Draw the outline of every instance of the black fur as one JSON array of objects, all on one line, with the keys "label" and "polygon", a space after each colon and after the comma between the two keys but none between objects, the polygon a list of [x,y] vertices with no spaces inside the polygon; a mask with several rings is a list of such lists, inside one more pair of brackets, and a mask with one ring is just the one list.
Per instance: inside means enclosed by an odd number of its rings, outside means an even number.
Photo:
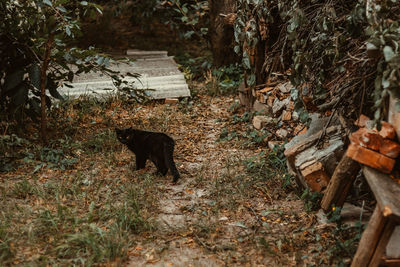
[{"label": "black fur", "polygon": [[115,130],[119,141],[127,146],[136,156],[136,170],[145,168],[146,161],[149,159],[155,164],[158,172],[165,176],[169,169],[174,178],[172,182],[176,182],[180,177],[179,173],[175,165],[173,158],[173,154],[175,142],[171,137],[163,133],[144,131],[131,128],[125,129],[116,129]]}]

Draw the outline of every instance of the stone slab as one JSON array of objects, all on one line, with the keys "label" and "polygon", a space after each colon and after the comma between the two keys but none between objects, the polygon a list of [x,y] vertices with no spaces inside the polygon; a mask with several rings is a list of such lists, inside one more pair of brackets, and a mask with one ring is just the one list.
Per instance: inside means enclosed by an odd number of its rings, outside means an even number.
[{"label": "stone slab", "polygon": [[168,52],[166,51],[146,51],[135,49],[129,49],[126,51],[126,55],[129,57],[137,59],[148,58],[155,58],[168,57]]},{"label": "stone slab", "polygon": [[[139,57],[133,62],[128,63],[126,62],[114,63],[109,68],[115,71],[119,71],[123,75],[130,73],[138,73],[142,76],[138,78],[128,77],[124,79],[129,82],[133,82],[136,89],[150,89],[148,92],[149,96],[154,99],[176,98],[183,97],[190,97],[190,91],[183,75],[179,70],[177,65],[172,57],[168,57],[166,51],[143,51],[135,50],[133,51],[127,50],[131,57]],[[103,96],[108,94],[115,94],[117,90],[114,85],[110,77],[104,75],[98,72],[87,73],[75,77],[72,84],[73,88],[69,88],[64,85],[59,91],[62,95],[70,97],[77,97],[81,95]],[[123,59],[124,55],[115,57]]]}]

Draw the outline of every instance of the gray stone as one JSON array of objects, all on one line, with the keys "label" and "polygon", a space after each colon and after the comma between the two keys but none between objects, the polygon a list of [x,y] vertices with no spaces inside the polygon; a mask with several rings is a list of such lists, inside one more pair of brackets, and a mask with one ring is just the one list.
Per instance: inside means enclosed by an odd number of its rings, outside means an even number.
[{"label": "gray stone", "polygon": [[253,126],[257,129],[259,130],[263,128],[268,125],[275,124],[276,122],[274,118],[266,116],[258,115],[259,116],[254,116],[253,121]]},{"label": "gray stone", "polygon": [[361,213],[362,213],[364,217],[365,213],[365,210],[362,209],[362,207],[356,206],[349,203],[345,202],[341,210],[341,211],[340,215],[342,220],[356,219],[359,220],[360,218]]},{"label": "gray stone", "polygon": [[268,105],[260,103],[258,100],[256,100],[253,105],[253,110],[259,113],[264,114],[269,114],[271,113],[271,109]]},{"label": "gray stone", "polygon": [[325,213],[321,208],[315,215],[316,215],[318,224],[322,225],[326,225],[330,223],[328,218],[327,217]]},{"label": "gray stone", "polygon": [[274,101],[272,109],[273,114],[276,114],[289,104],[290,100],[290,98],[287,98],[281,101],[280,101],[277,97]]},{"label": "gray stone", "polygon": [[126,55],[131,58],[136,59],[140,59],[159,58],[164,58],[168,57],[168,52],[166,51],[146,51],[135,49],[129,49],[126,51]]},{"label": "gray stone", "polygon": [[299,116],[298,112],[294,111],[292,114],[292,120],[295,121],[299,121]]},{"label": "gray stone", "polygon": [[283,143],[279,141],[268,141],[268,147],[272,150],[276,147],[274,146],[279,146]]},{"label": "gray stone", "polygon": [[282,93],[287,94],[285,93],[290,93],[290,92],[293,87],[293,85],[289,82],[282,84],[278,86],[278,88]]},{"label": "gray stone", "polygon": [[288,136],[288,131],[284,129],[278,129],[276,132],[276,134],[279,138],[284,139]]}]

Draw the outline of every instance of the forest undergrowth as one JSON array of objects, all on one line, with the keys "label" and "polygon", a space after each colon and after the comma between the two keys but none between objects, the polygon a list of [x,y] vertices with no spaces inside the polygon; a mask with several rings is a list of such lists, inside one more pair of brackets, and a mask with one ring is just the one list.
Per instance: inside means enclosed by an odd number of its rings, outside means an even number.
[{"label": "forest undergrowth", "polygon": [[[59,103],[49,120],[51,142],[46,146],[40,145],[36,129],[30,124],[25,125],[24,133],[1,136],[0,210],[0,263],[6,265],[31,265],[36,266],[81,264],[87,266],[102,264],[141,266],[145,264],[179,266],[206,266],[272,264],[287,266],[316,266],[348,263],[354,252],[358,227],[339,226],[333,223],[319,224],[313,212],[307,212],[300,197],[292,185],[280,147],[269,152],[261,134],[256,132],[249,123],[252,115],[242,109],[232,95],[214,97],[204,92],[173,106],[154,101],[146,104],[129,104],[116,97],[102,101],[86,98]],[[165,132],[176,140],[175,160],[183,178],[175,185],[170,176],[164,177],[153,175],[155,167],[148,162],[145,171],[134,171],[134,155],[116,139],[114,127],[130,127]],[[201,85],[191,85],[203,90]]]}]

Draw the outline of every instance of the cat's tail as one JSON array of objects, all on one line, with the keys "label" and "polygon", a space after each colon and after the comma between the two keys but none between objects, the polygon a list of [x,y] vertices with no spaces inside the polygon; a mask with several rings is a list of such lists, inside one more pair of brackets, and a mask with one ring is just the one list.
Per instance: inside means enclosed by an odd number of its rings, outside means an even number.
[{"label": "cat's tail", "polygon": [[173,177],[174,177],[173,181],[175,184],[180,177],[179,171],[177,169],[173,159],[174,143],[173,139],[172,141],[165,144],[164,145],[164,156],[166,165],[170,171]]}]

